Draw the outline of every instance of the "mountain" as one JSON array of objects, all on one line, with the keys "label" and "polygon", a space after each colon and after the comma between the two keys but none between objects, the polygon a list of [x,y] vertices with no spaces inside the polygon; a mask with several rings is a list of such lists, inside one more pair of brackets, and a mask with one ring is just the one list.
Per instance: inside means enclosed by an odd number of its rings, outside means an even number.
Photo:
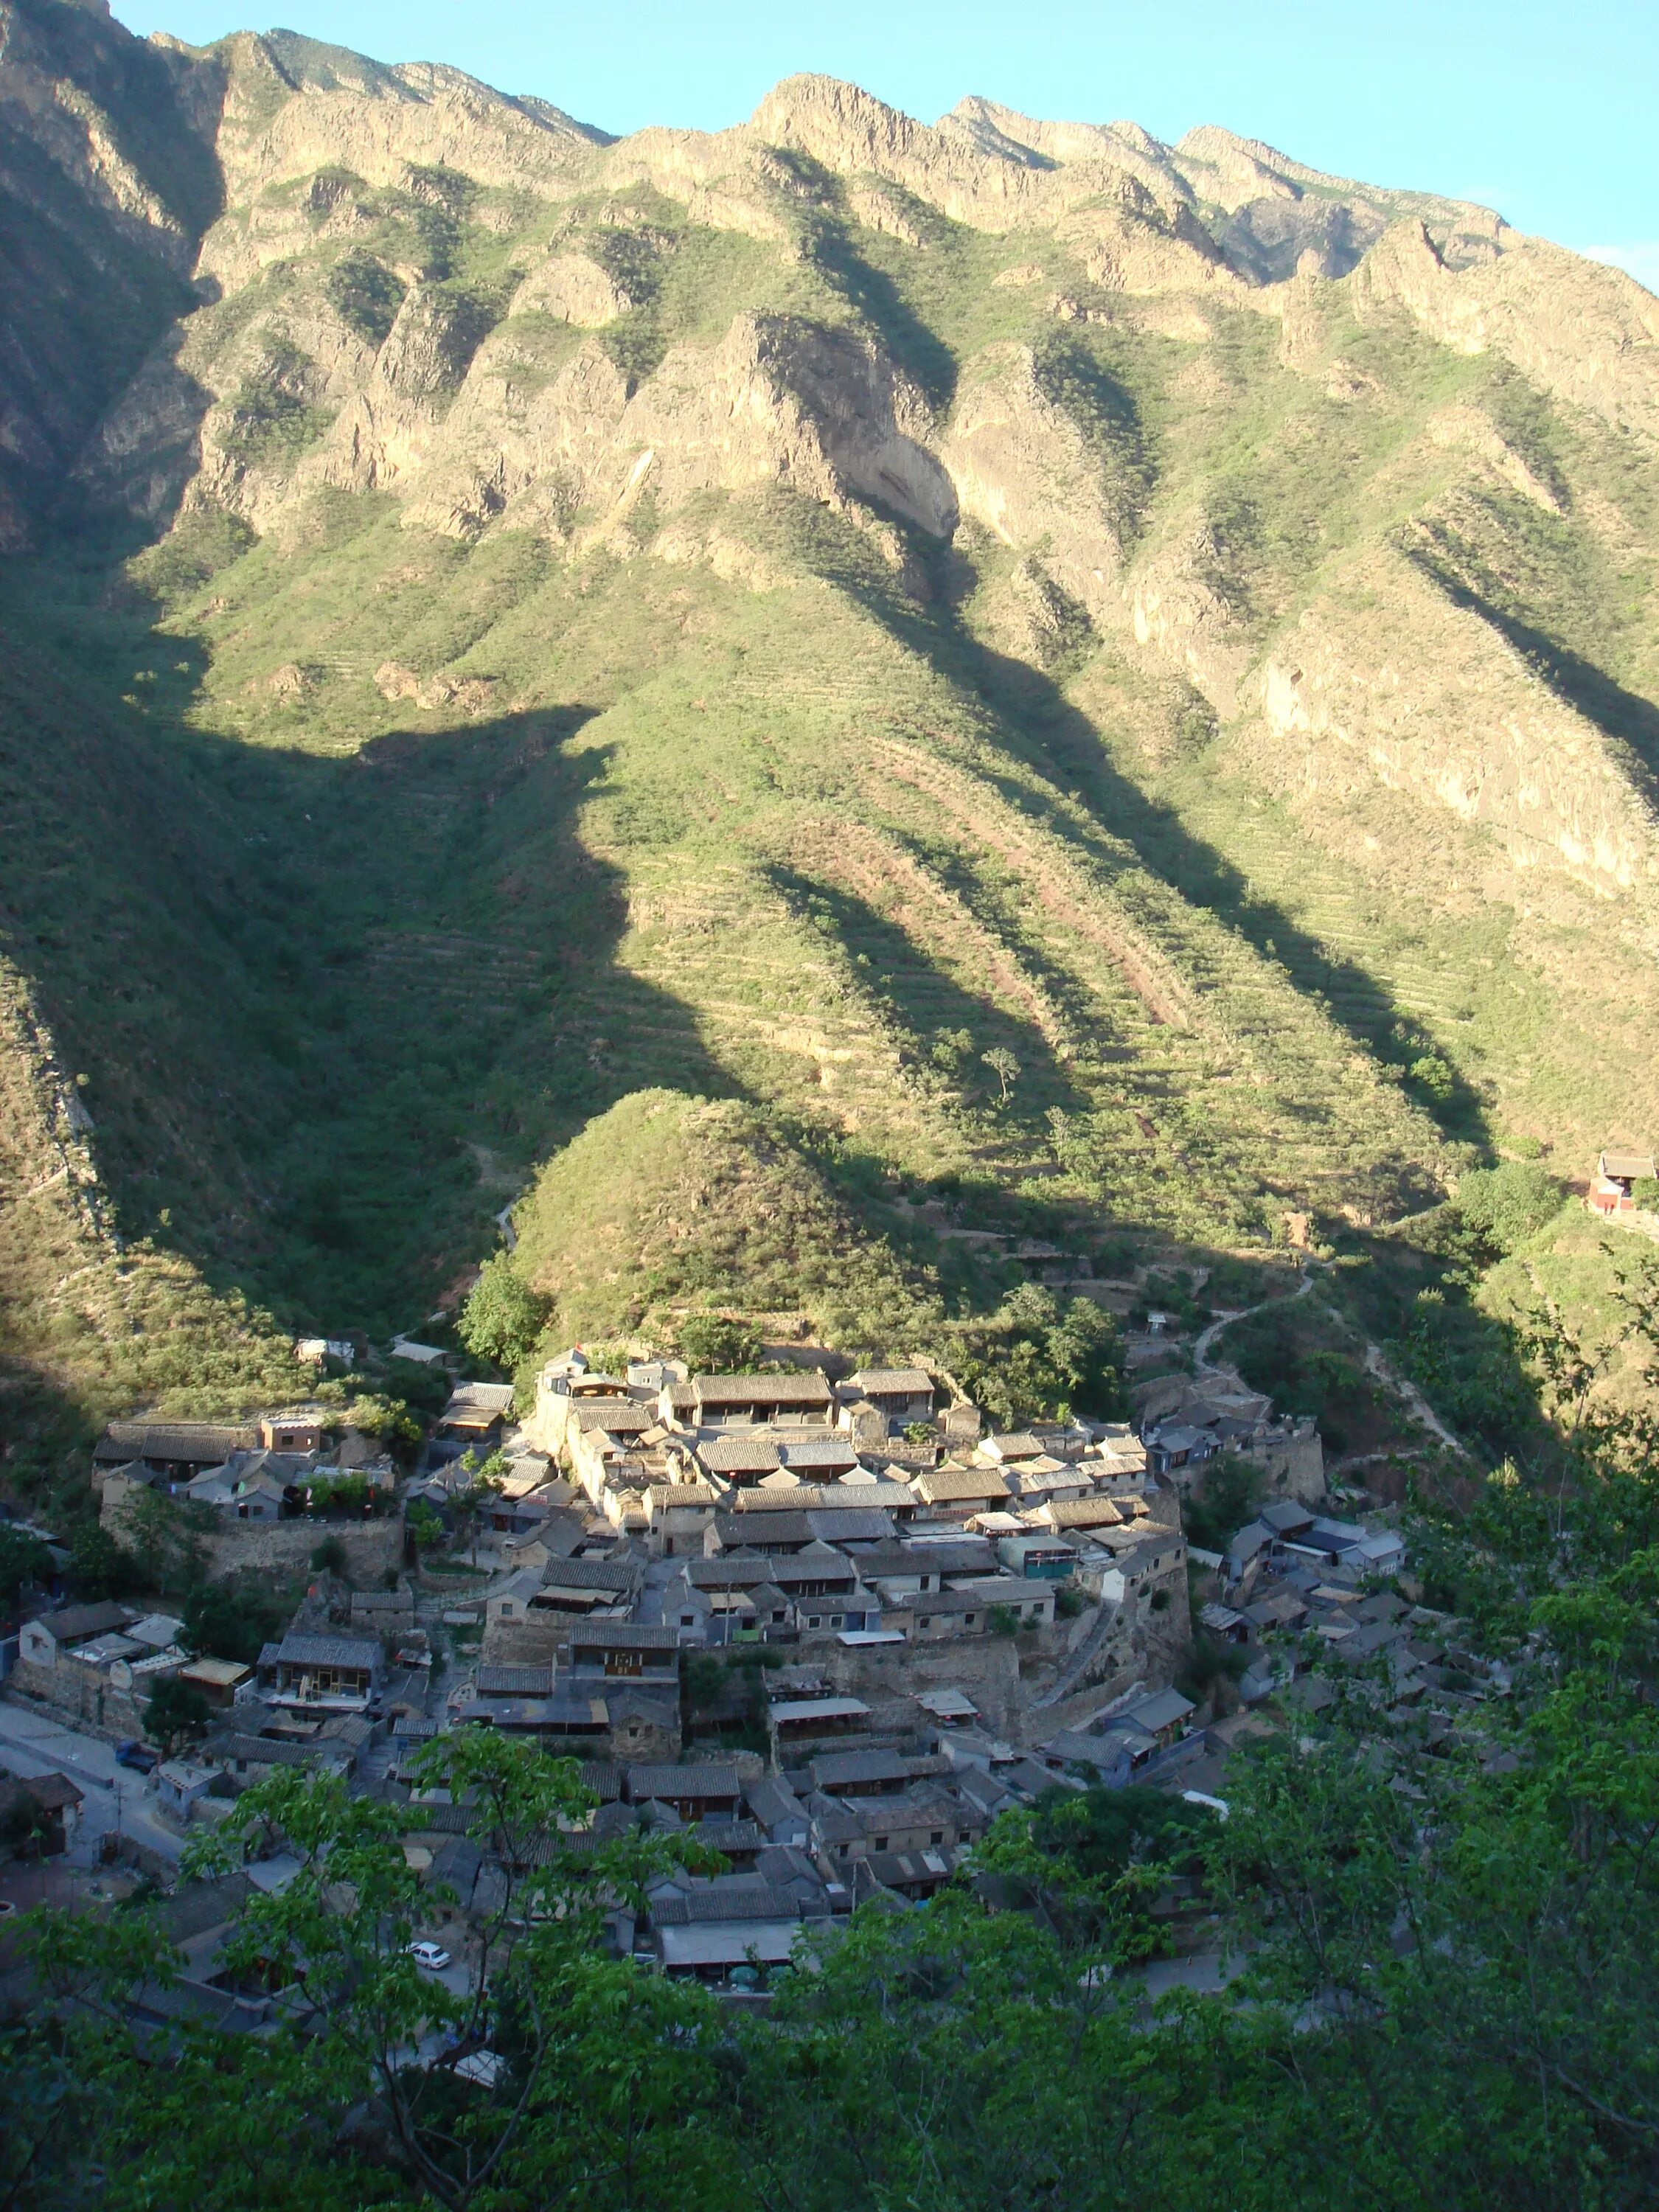
[{"label": "mountain", "polygon": [[512,1200],[556,1316],[592,1332],[641,1327],[705,1297],[849,1345],[914,1344],[995,1303],[1030,1268],[1073,1281],[1282,1246],[1287,1216],[1356,1253],[1504,1150],[1583,1173],[1601,1145],[1651,1143],[1659,943],[1659,304],[1633,283],[1462,204],[1332,179],[1213,127],[1166,147],[1135,125],[1038,123],[976,98],[928,127],[840,82],[791,78],[732,131],[605,133],[435,64],[382,65],[282,31],[198,49],[127,35],[94,0],[0,0],[0,674],[2,1342],[21,1375],[70,1393],[209,1398],[276,1387],[286,1328],[411,1325],[487,1250]]}]

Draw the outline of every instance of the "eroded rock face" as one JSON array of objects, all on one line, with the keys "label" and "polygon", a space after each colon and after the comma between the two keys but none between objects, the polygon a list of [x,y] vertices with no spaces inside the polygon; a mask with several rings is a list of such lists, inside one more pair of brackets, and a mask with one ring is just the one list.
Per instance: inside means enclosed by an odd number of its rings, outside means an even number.
[{"label": "eroded rock face", "polygon": [[1340,790],[1375,781],[1426,799],[1492,833],[1518,868],[1561,867],[1606,896],[1659,881],[1656,824],[1617,747],[1543,684],[1516,652],[1475,613],[1455,606],[1401,554],[1373,553],[1343,573],[1276,642],[1258,678],[1261,715],[1276,741],[1285,783]]},{"label": "eroded rock face", "polygon": [[677,346],[632,394],[611,360],[591,343],[549,385],[515,383],[512,318],[481,351],[449,417],[423,446],[411,441],[376,481],[390,485],[398,472],[416,477],[406,519],[466,535],[508,509],[520,522],[537,518],[562,532],[579,507],[611,517],[619,502],[635,505],[648,484],[670,509],[698,490],[740,491],[775,483],[834,507],[860,497],[938,537],[948,537],[957,524],[957,501],[947,471],[923,442],[931,427],[922,399],[870,342],[784,318],[744,315],[716,346]]},{"label": "eroded rock face", "polygon": [[1402,308],[1437,340],[1465,355],[1497,352],[1547,390],[1650,440],[1659,437],[1659,302],[1627,275],[1498,227],[1492,260],[1466,268],[1451,267],[1420,219],[1412,218],[1392,228],[1355,273],[1355,310],[1363,316]]},{"label": "eroded rock face", "polygon": [[988,348],[975,364],[975,377],[959,399],[939,451],[963,511],[1006,544],[1022,550],[1042,544],[1042,564],[1056,585],[1094,614],[1103,613],[1114,599],[1121,553],[1096,454],[1074,418],[1046,392],[1030,348],[1012,344]]},{"label": "eroded rock face", "polygon": [[[55,376],[54,359],[87,344],[64,302],[24,313],[1,373],[0,544],[21,544],[40,483],[165,524],[179,510],[226,509],[260,532],[287,530],[321,491],[392,495],[407,526],[471,542],[495,529],[536,531],[577,562],[598,545],[706,564],[757,591],[777,585],[776,561],[687,507],[706,495],[787,490],[854,519],[914,597],[927,597],[929,551],[968,522],[1006,550],[981,609],[1006,647],[1045,668],[1105,641],[1157,683],[1198,692],[1220,723],[1266,730],[1296,773],[1402,789],[1498,836],[1516,866],[1557,867],[1621,895],[1652,875],[1652,828],[1632,757],[1533,674],[1495,625],[1409,555],[1410,531],[1466,506],[1519,503],[1544,527],[1572,520],[1572,495],[1553,463],[1474,397],[1425,406],[1376,479],[1399,526],[1321,572],[1313,524],[1304,589],[1259,598],[1193,484],[1163,490],[1157,432],[1103,391],[1130,337],[1161,347],[1172,403],[1226,409],[1261,366],[1244,317],[1278,323],[1277,369],[1364,425],[1394,401],[1365,340],[1407,329],[1470,362],[1493,354],[1546,396],[1649,441],[1659,440],[1659,305],[1626,276],[1514,234],[1481,209],[1319,176],[1264,144],[1206,126],[1170,148],[1132,124],[1046,123],[975,97],[928,125],[830,78],[787,79],[737,129],[605,135],[441,67],[380,65],[286,33],[231,38],[204,55],[141,46],[92,12],[46,31],[0,0],[0,166],[54,244],[105,270],[112,307],[161,270],[173,305],[106,392]],[[899,297],[873,248],[959,262],[968,231],[982,299],[945,341]],[[1627,523],[1601,532],[1635,559]]]}]

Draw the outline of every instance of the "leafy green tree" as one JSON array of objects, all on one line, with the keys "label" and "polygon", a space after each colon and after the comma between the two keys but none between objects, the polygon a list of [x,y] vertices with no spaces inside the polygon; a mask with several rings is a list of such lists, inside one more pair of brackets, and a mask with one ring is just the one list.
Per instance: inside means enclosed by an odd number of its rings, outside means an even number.
[{"label": "leafy green tree", "polygon": [[455,1533],[470,1546],[471,1565],[477,1566],[477,1533],[492,1504],[503,1487],[508,1464],[505,1454],[495,1450],[481,1461],[474,1450],[468,1449],[458,1464],[469,1480],[450,1492],[449,1506]]},{"label": "leafy green tree", "polygon": [[210,1723],[213,1711],[201,1689],[174,1676],[165,1676],[157,1681],[144,1710],[144,1731],[171,1759],[182,1749],[202,1741]]},{"label": "leafy green tree", "polygon": [[422,1498],[411,1507],[406,1518],[406,1528],[410,1539],[419,1550],[429,1550],[443,1540],[444,1524],[441,1517],[429,1503]]},{"label": "leafy green tree", "polygon": [[1112,1317],[1091,1300],[1078,1298],[1062,1306],[1051,1291],[1027,1283],[1012,1292],[981,1337],[981,1350],[959,1364],[958,1376],[978,1404],[1004,1426],[1017,1427],[1030,1420],[1078,1410],[1103,1419],[1116,1417],[1124,1405],[1121,1342]]},{"label": "leafy green tree", "polygon": [[550,1303],[523,1279],[507,1253],[498,1253],[485,1262],[463,1307],[457,1326],[461,1340],[471,1352],[509,1373],[517,1368],[534,1352],[546,1322]]},{"label": "leafy green tree", "polygon": [[200,1538],[213,1528],[211,1510],[175,1501],[157,1488],[147,1487],[131,1494],[123,1514],[123,1530],[143,1586],[163,1595],[193,1583],[200,1577],[202,1559]]},{"label": "leafy green tree", "polygon": [[1540,1164],[1526,1161],[1506,1161],[1493,1170],[1472,1171],[1459,1179],[1455,1200],[1456,1212],[1491,1251],[1501,1255],[1510,1253],[1555,1218],[1565,1198],[1565,1187]]},{"label": "leafy green tree", "polygon": [[1230,1539],[1251,1519],[1266,1488],[1261,1471],[1234,1453],[1224,1452],[1206,1467],[1201,1484],[1182,1500],[1182,1516],[1189,1542],[1206,1550],[1224,1552]]},{"label": "leafy green tree", "polygon": [[1071,1409],[1103,1420],[1119,1418],[1127,1408],[1122,1347],[1115,1321],[1103,1307],[1090,1298],[1078,1297],[1072,1299],[1048,1331],[1047,1347],[1049,1358],[1067,1379]]},{"label": "leafy green tree", "polygon": [[181,1611],[185,1642],[191,1653],[250,1665],[256,1662],[262,1646],[279,1632],[289,1611],[281,1596],[250,1575],[198,1583],[186,1593]]},{"label": "leafy green tree", "polygon": [[136,1559],[100,1522],[91,1522],[76,1528],[70,1539],[70,1579],[77,1596],[88,1601],[125,1596],[140,1587],[141,1571]]},{"label": "leafy green tree", "polygon": [[693,1313],[679,1324],[676,1340],[677,1351],[695,1373],[742,1373],[752,1371],[762,1354],[760,1334],[749,1323],[715,1313]]},{"label": "leafy green tree", "polygon": [[[397,1808],[350,1796],[336,1778],[278,1775],[239,1799],[235,1818],[189,1852],[193,1871],[216,1872],[276,1832],[301,1864],[280,1894],[252,1899],[226,1953],[231,1966],[283,1983],[295,2026],[316,2041],[337,2085],[325,2111],[370,2087],[397,2162],[425,2201],[449,2208],[561,2203],[612,2207],[729,2203],[729,2170],[713,2157],[720,2100],[714,2011],[702,1993],[643,1975],[604,1950],[605,1917],[618,1902],[642,1907],[646,1884],[682,1860],[708,1869],[718,1862],[681,1839],[631,1834],[590,1851],[561,1850],[558,1838],[593,1808],[574,1765],[485,1729],[439,1737],[415,1761],[418,1781],[469,1807],[468,1829],[501,1874],[490,1907],[474,1921],[464,1990],[422,1975],[407,1953],[431,1902],[404,1857]],[[468,2053],[489,2049],[501,2063],[490,2093],[472,2094],[455,2070]],[[431,2064],[410,2065],[409,2054],[433,2036],[442,2040]]]}]

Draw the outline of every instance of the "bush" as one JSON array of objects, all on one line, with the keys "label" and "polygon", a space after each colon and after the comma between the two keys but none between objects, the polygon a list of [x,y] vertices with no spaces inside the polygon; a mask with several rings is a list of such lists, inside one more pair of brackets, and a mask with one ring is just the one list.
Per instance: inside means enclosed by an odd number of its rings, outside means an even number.
[{"label": "bush", "polygon": [[1067,1583],[1060,1587],[1055,1593],[1055,1612],[1057,1619],[1074,1619],[1084,1612],[1088,1601],[1085,1593],[1073,1584]]},{"label": "bush", "polygon": [[1014,1635],[1019,1628],[1019,1615],[1012,1606],[997,1603],[990,1607],[988,1618],[990,1632],[994,1636],[1004,1637]]},{"label": "bush", "polygon": [[1510,1161],[1492,1170],[1473,1171],[1460,1179],[1455,1203],[1458,1214],[1485,1245],[1498,1255],[1507,1255],[1550,1223],[1559,1211],[1565,1194],[1562,1184],[1542,1166],[1527,1161]]}]

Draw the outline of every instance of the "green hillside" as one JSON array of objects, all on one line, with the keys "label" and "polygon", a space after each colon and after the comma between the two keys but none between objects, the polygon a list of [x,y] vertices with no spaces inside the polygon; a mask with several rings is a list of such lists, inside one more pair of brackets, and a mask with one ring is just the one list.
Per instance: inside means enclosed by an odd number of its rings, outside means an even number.
[{"label": "green hillside", "polygon": [[[52,488],[20,490],[28,544],[0,565],[1,954],[94,1119],[100,1253],[144,1243],[234,1343],[247,1307],[281,1329],[411,1327],[493,1244],[507,1204],[568,1327],[606,1331],[694,1295],[872,1347],[994,1310],[1035,1237],[1088,1275],[1282,1246],[1289,1215],[1357,1260],[1506,1148],[1582,1177],[1602,1143],[1652,1141],[1659,472],[1638,288],[1450,204],[1323,181],[1376,245],[1270,277],[1202,149],[1097,146],[1019,166],[967,110],[928,132],[842,87],[792,80],[739,131],[602,139],[473,87],[469,101],[279,33],[167,61],[214,191],[174,193],[197,290]],[[151,1395],[184,1382],[53,1344],[28,1232],[6,1229],[7,1341],[73,1395],[114,1372]],[[700,1176],[753,1204],[750,1245],[663,1239],[678,1182]],[[38,1103],[13,1116],[4,1204],[19,1192]],[[267,1383],[234,1361],[188,1378],[230,1397]],[[138,50],[104,27],[100,98]],[[1605,1308],[1600,1247],[1565,1272]],[[45,359],[81,343],[57,323],[33,339]]]}]

